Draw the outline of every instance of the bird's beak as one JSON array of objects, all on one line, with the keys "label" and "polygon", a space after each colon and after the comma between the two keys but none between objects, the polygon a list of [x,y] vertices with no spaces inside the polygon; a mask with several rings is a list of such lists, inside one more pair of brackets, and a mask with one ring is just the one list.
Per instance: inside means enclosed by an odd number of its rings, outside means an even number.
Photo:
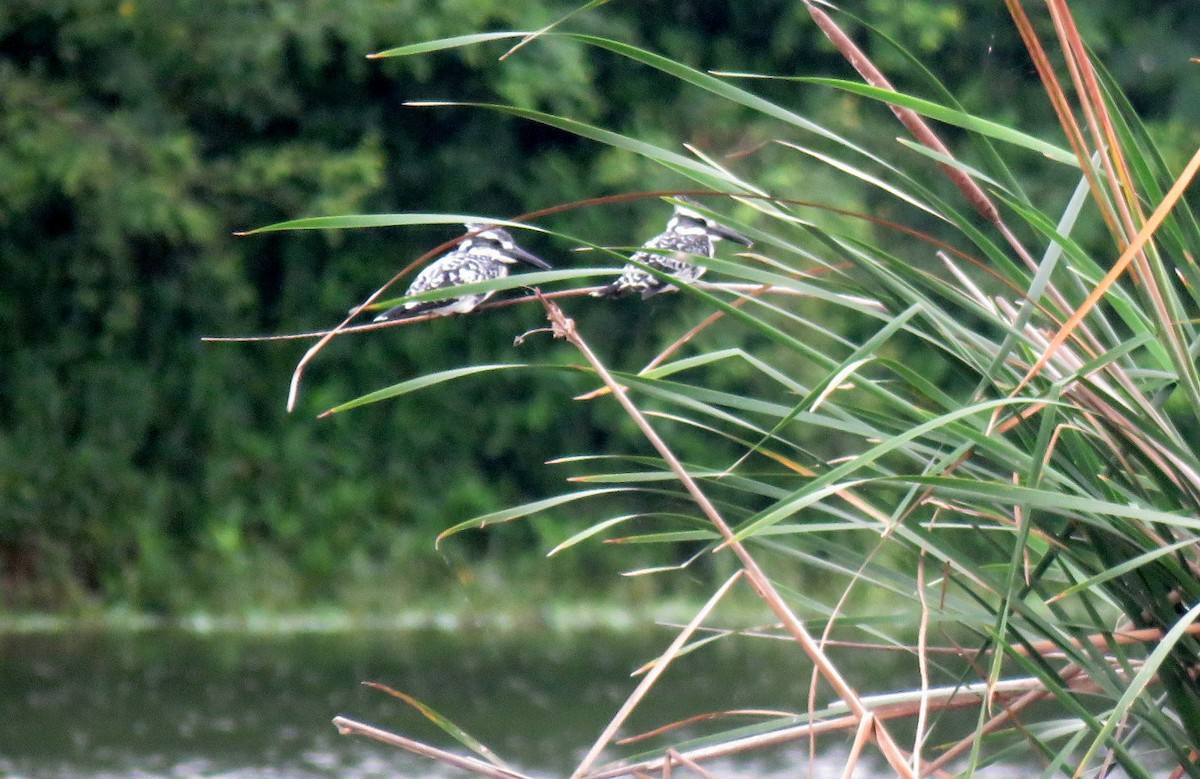
[{"label": "bird's beak", "polygon": [[546,270],[551,270],[552,266],[537,256],[517,246],[513,246],[511,252],[512,255],[527,263]]},{"label": "bird's beak", "polygon": [[710,224],[706,227],[710,233],[720,237],[743,245],[750,248],[753,244],[752,240],[740,233],[732,229],[719,224]]}]

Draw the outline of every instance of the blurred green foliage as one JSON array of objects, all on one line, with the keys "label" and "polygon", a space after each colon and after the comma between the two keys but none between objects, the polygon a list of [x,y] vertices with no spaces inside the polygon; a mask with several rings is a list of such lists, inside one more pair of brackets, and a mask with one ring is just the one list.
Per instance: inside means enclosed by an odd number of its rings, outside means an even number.
[{"label": "blurred green foliage", "polygon": [[[778,128],[748,120],[736,108],[595,50],[545,38],[499,64],[506,43],[373,63],[362,55],[397,45],[470,32],[540,27],[572,7],[529,1],[314,0],[255,4],[241,0],[8,0],[0,8],[0,599],[10,606],[58,608],[97,603],[153,610],[283,608],[325,601],[391,604],[466,574],[464,564],[485,561],[515,577],[533,576],[538,555],[583,523],[568,512],[461,537],[433,553],[432,536],[466,517],[562,489],[567,469],[540,465],[556,455],[630,449],[627,424],[610,404],[572,404],[570,396],[591,386],[565,375],[488,375],[318,422],[314,413],[367,391],[425,372],[470,362],[559,359],[555,350],[532,343],[514,350],[512,336],[542,323],[530,306],[338,340],[312,365],[296,415],[282,409],[289,375],[305,344],[200,344],[199,336],[300,331],[328,326],[401,267],[455,230],[423,229],[232,236],[233,231],[306,215],[414,211],[511,215],[575,199],[683,184],[643,161],[534,124],[481,110],[405,108],[405,100],[455,99],[507,102],[591,121],[677,150],[684,141],[718,157],[771,142]],[[611,4],[571,21],[571,29],[603,33],[705,68],[802,75],[846,75],[845,66],[793,2],[703,3],[665,1]],[[983,113],[1036,130],[1049,116],[1035,83],[1002,10],[992,2],[913,2],[895,16],[873,0],[852,9],[920,52]],[[1144,10],[1131,3],[1077,9],[1100,52],[1164,138],[1196,127],[1195,18],[1185,1]],[[685,300],[663,299],[646,306],[581,306],[575,314],[611,340],[597,345],[621,368],[635,370],[692,323]],[[781,149],[753,157],[757,181],[861,211],[871,206],[853,186]],[[556,217],[553,228],[598,243],[634,245],[658,229],[664,208],[653,202],[584,210]],[[588,588],[617,565],[600,548],[575,549],[525,592],[535,597],[568,582]],[[780,82],[762,85],[773,97],[856,128],[858,103]],[[572,263],[570,247],[531,237],[525,244],[559,265]],[[365,594],[379,585],[392,588],[392,599]],[[751,377],[716,377],[731,387]]]}]

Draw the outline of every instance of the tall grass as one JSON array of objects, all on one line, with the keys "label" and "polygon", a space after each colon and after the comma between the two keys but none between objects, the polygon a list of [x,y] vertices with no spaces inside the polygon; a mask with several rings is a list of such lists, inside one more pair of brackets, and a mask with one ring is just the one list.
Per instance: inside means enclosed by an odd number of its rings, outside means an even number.
[{"label": "tall grass", "polygon": [[[719,754],[841,732],[852,736],[846,774],[865,750],[902,776],[970,772],[998,761],[1035,760],[1045,775],[1200,775],[1199,627],[1200,379],[1196,369],[1200,226],[1182,196],[1200,162],[1199,151],[1182,172],[1168,169],[1163,154],[1101,64],[1092,60],[1064,2],[1047,4],[1053,37],[1042,39],[1018,2],[1007,4],[1063,130],[1062,140],[1039,138],[969,112],[929,73],[913,68],[934,99],[898,94],[828,12],[808,4],[813,19],[861,75],[863,82],[771,74],[708,73],[619,41],[552,30],[538,34],[628,58],[772,122],[797,166],[826,166],[870,189],[879,215],[841,212],[810,192],[771,190],[695,148],[665,149],[620,132],[521,107],[478,106],[559,128],[650,160],[678,176],[680,192],[703,196],[702,209],[756,240],[755,250],[731,259],[702,260],[717,281],[685,286],[680,295],[700,302],[705,317],[646,368],[603,362],[576,313],[594,302],[565,286],[549,297],[525,294],[522,304],[544,306],[561,345],[538,344],[543,363],[466,366],[386,388],[330,411],[397,396],[485,370],[574,371],[589,403],[620,403],[655,454],[597,452],[573,457],[586,487],[452,525],[447,534],[587,501],[616,506],[631,489],[658,503],[654,513],[602,521],[566,542],[586,543],[621,532],[624,543],[688,542],[736,560],[737,571],[664,654],[579,767],[576,777],[660,773]],[[701,632],[727,589],[744,577],[764,603],[763,616],[813,664],[813,693],[792,712],[648,751],[611,767],[596,766],[627,714],[680,652],[737,634]],[[787,78],[799,88],[838,91],[879,104],[877,142],[866,148],[754,89]],[[840,642],[856,642],[861,652],[908,651],[919,683],[892,689],[856,689],[825,650]],[[609,277],[626,255],[556,232],[566,246],[587,244],[608,268],[568,269],[481,285],[492,289],[578,284],[581,277]],[[266,230],[461,220],[461,214],[303,219]],[[540,45],[516,31],[420,43],[376,55],[410,56],[498,39]],[[710,461],[680,461],[671,438],[684,429],[712,440]],[[798,589],[796,571],[818,572],[844,595],[827,603]],[[557,212],[598,202],[565,204],[514,220],[550,230]],[[412,748],[431,749],[339,717],[339,726]],[[1047,202],[1043,181],[1073,178],[1074,195]],[[486,755],[467,766],[493,776],[518,776]],[[886,105],[911,137],[894,145]],[[726,367],[747,378],[743,390],[716,379]],[[928,120],[955,127],[951,146]],[[967,735],[954,730],[966,715],[975,723]]]}]

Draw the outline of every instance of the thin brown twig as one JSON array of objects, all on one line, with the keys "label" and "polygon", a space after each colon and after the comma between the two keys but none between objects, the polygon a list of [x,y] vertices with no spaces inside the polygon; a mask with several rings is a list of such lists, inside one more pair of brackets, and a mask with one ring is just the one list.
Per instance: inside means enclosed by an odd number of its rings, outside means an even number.
[{"label": "thin brown twig", "polygon": [[[442,314],[432,313],[422,313],[403,318],[344,327],[339,330],[319,330],[286,334],[243,336],[202,336],[199,341],[209,343],[233,343],[308,340],[332,334],[341,335],[371,331],[421,323],[446,317]],[[698,289],[735,292],[751,292],[763,289],[764,285],[750,283],[728,282],[694,282]],[[530,294],[516,297],[487,302],[474,309],[472,313],[509,307],[538,301],[538,296]],[[586,297],[603,287],[597,286],[588,286],[542,293],[544,297],[554,300],[573,297]],[[773,294],[789,296],[805,296],[803,292],[785,287],[769,286],[764,289]]]},{"label": "thin brown twig", "polygon": [[[352,309],[348,315],[341,323],[321,337],[319,341],[309,348],[295,367],[289,387],[287,406],[289,412],[293,411],[298,395],[300,382],[305,368],[332,338],[341,333],[348,324],[360,313],[367,308],[389,288],[423,262],[461,242],[463,237],[442,243],[428,251],[411,262],[374,292],[361,304]],[[527,213],[515,218],[514,222],[530,220],[576,207],[587,205],[596,205],[642,198],[648,195],[663,196],[682,194],[677,192],[666,192],[662,193],[638,193],[614,195],[588,199],[569,204],[564,204]],[[465,237],[474,235],[485,228],[479,228],[467,233]],[[714,194],[709,190],[700,194]]]},{"label": "thin brown twig", "polygon": [[[918,649],[915,645],[899,644],[885,644],[874,642],[858,642],[825,638],[821,641],[823,646],[874,651],[904,652],[914,655]],[[718,632],[725,634],[784,641],[792,641],[791,636],[775,633],[766,633],[765,629],[735,630],[719,629],[713,628],[703,632]],[[960,647],[948,646],[929,646],[925,650],[931,654],[943,654],[962,655],[965,650]],[[676,623],[662,622],[661,625],[668,627],[679,627]]]},{"label": "thin brown twig", "polygon": [[[1094,634],[1081,639],[1072,639],[1066,644],[1080,649],[1085,643],[1104,651],[1110,649],[1114,644],[1122,646],[1138,643],[1148,643],[1161,640],[1167,631],[1159,628],[1147,628],[1125,631],[1115,631],[1110,634]],[[1058,649],[1059,643],[1046,640],[1024,645],[1016,645],[1011,648],[1014,653],[1029,656],[1030,654],[1043,655]],[[1184,635],[1200,635],[1200,622],[1187,626]]]},{"label": "thin brown twig", "polygon": [[[350,326],[332,330],[320,330],[279,335],[255,336],[201,336],[201,342],[224,343],[283,341],[312,339],[330,335],[343,335],[411,325],[447,317],[443,314],[435,313],[421,313],[402,318]],[[477,307],[472,313],[508,307],[538,301],[537,295],[529,295],[486,302]],[[588,295],[602,287],[595,286],[569,289],[543,293],[545,297],[552,299]],[[794,293],[790,290],[782,290],[783,294]],[[361,308],[370,304],[363,304]]]}]

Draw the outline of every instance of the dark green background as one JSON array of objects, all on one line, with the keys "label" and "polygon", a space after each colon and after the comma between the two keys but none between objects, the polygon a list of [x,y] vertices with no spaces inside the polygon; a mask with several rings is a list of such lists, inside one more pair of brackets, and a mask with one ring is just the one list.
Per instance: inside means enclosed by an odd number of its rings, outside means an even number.
[{"label": "dark green background", "polygon": [[[672,558],[679,550],[615,551],[594,544],[545,564],[539,558],[552,544],[597,518],[597,508],[563,510],[431,547],[435,533],[473,515],[563,491],[570,467],[541,465],[553,456],[644,450],[613,403],[572,403],[591,383],[564,373],[493,373],[317,422],[315,413],[359,394],[440,368],[494,361],[566,362],[573,356],[547,337],[513,348],[512,336],[541,324],[541,313],[529,306],[338,340],[313,363],[296,415],[283,411],[288,378],[305,344],[201,344],[200,336],[302,331],[328,326],[410,260],[457,233],[451,228],[410,228],[234,237],[231,232],[301,216],[372,212],[466,212],[504,217],[570,200],[688,185],[643,160],[534,124],[479,109],[402,107],[405,100],[446,99],[507,102],[579,118],[679,151],[684,141],[720,158],[788,134],[729,105],[608,54],[549,38],[498,64],[506,43],[397,60],[367,61],[367,52],[448,35],[539,26],[571,8],[529,1],[312,0],[305,2],[150,0],[5,0],[0,11],[0,602],[9,607],[63,609],[121,606],[159,611],[295,608],[325,602],[361,609],[391,608],[449,584],[488,592],[502,575],[526,598],[561,587],[592,588],[615,570]],[[701,68],[851,77],[797,2],[615,2],[570,21],[569,28],[623,39]],[[869,2],[846,5],[922,56],[972,111],[1059,140],[1036,78],[999,2]],[[1083,32],[1169,149],[1193,148],[1199,116],[1195,3],[1077,3]],[[695,302],[665,295],[646,306],[573,301],[570,310],[612,366],[634,371],[699,317]],[[900,134],[886,113],[832,92],[761,81],[753,87],[798,110],[882,144]],[[546,220],[545,226],[601,244],[635,245],[659,229],[665,206],[648,201],[569,212]],[[810,191],[838,206],[869,210],[869,200],[835,175],[769,149],[730,164],[765,187]],[[873,56],[907,89],[929,95],[897,54],[862,34]],[[534,235],[524,244],[561,267],[579,261],[563,243]],[[742,335],[728,328],[708,337],[736,342]],[[1051,181],[1048,197],[1073,182]]]}]

